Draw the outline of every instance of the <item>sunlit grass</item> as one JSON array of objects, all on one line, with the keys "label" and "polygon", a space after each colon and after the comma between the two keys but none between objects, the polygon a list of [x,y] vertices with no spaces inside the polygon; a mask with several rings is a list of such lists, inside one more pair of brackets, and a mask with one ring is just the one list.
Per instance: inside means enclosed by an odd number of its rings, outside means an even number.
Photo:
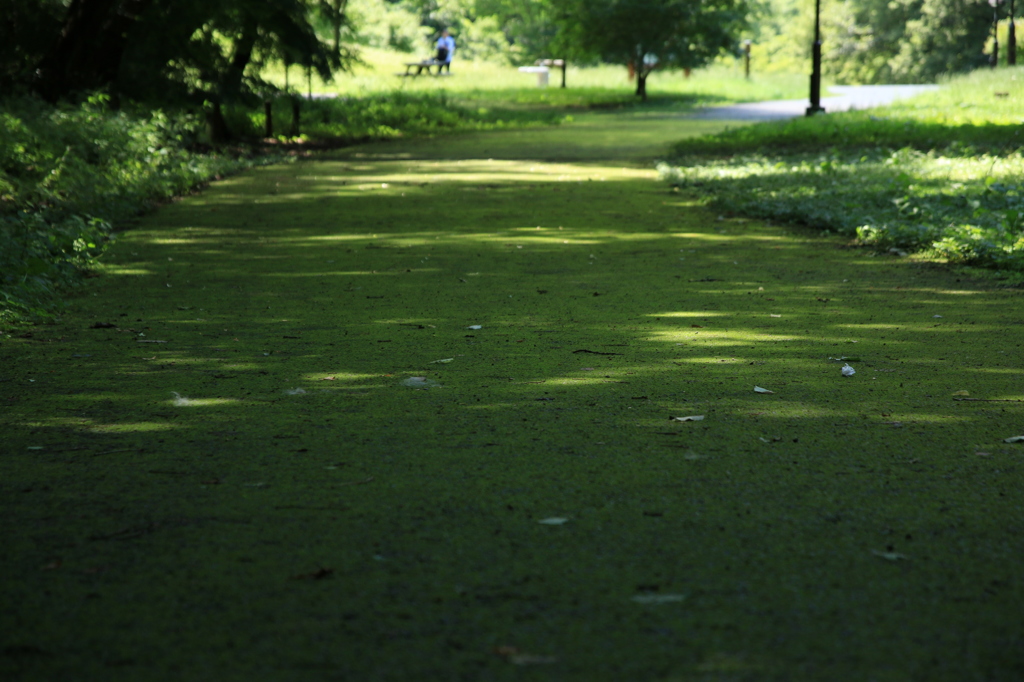
[{"label": "sunlit grass", "polygon": [[796,222],[855,238],[862,244],[906,254],[915,251],[944,261],[1019,272],[1024,266],[1019,180],[1024,170],[1019,102],[1024,96],[1024,67],[994,70],[987,69],[945,80],[941,89],[870,111],[832,114],[787,122],[755,125],[699,139],[684,140],[675,147],[681,165],[660,167],[663,177],[704,197],[715,208],[735,214]]},{"label": "sunlit grass", "polygon": [[[623,65],[607,65],[584,67],[569,65],[566,76],[567,89],[561,89],[561,72],[553,69],[548,88],[538,88],[536,75],[519,72],[516,66],[482,61],[454,60],[450,77],[401,78],[395,74],[405,72],[405,62],[417,61],[417,56],[367,47],[361,49],[365,64],[356,66],[350,74],[340,73],[333,81],[325,83],[314,74],[312,81],[312,94],[352,97],[364,97],[396,92],[432,94],[443,92],[459,101],[526,106],[583,106],[601,102],[630,101],[635,87]],[[789,99],[806,95],[807,81],[805,74],[755,74],[747,80],[738,61],[732,67],[720,64],[697,70],[687,79],[681,71],[654,73],[648,82],[649,93],[656,98],[663,95],[684,95],[718,101],[753,101],[771,99]],[[291,69],[289,82],[293,90],[306,95],[309,91],[305,77],[296,69]],[[279,66],[268,70],[269,79],[280,86],[284,86],[284,69]]]}]

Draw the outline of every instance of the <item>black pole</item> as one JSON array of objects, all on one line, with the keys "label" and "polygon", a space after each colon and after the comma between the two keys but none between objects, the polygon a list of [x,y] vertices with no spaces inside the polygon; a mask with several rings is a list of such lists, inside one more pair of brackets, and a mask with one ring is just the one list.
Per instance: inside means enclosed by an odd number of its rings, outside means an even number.
[{"label": "black pole", "polygon": [[998,5],[1001,0],[989,0],[989,4],[993,7],[993,51],[991,57],[991,68],[995,69],[998,65],[999,44],[998,37]]},{"label": "black pole", "polygon": [[815,0],[815,33],[814,42],[812,48],[812,73],[810,79],[810,105],[806,110],[806,115],[811,116],[826,111],[820,104],[821,80],[821,51],[820,28],[820,0]]},{"label": "black pole", "polygon": [[1016,65],[1016,44],[1014,10],[1014,0],[1011,0],[1010,5],[1010,11],[1008,32],[1007,63],[1010,67]]}]

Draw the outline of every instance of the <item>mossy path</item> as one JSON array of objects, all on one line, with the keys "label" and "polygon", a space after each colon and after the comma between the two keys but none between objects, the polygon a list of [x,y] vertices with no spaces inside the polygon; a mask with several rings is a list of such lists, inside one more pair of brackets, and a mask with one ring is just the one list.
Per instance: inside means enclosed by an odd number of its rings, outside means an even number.
[{"label": "mossy path", "polygon": [[[586,117],[570,127],[367,146],[324,159],[256,170],[162,209],[120,236],[102,276],[91,281],[61,323],[0,342],[0,508],[5,546],[0,565],[0,678],[28,680],[1019,680],[1024,674],[1024,446],[1002,442],[1024,432],[1021,292],[992,289],[920,263],[873,254],[798,230],[716,217],[655,180],[650,160],[666,142],[722,125],[621,113]],[[843,356],[857,374],[842,377]]]}]

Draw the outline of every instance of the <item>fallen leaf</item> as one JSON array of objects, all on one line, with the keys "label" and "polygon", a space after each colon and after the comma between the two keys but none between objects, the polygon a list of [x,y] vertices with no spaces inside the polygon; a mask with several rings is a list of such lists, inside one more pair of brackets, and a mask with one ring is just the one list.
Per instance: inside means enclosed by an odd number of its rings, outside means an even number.
[{"label": "fallen leaf", "polygon": [[700,421],[705,419],[705,415],[690,415],[692,416],[676,417],[671,418],[672,421],[686,422],[695,421]]},{"label": "fallen leaf", "polygon": [[1024,436],[1017,436],[1004,439],[1004,443],[1019,443],[1024,442]]},{"label": "fallen leaf", "polygon": [[446,364],[451,362],[455,359],[453,358],[444,358],[446,359],[441,359],[433,361],[427,364]]},{"label": "fallen leaf", "polygon": [[754,390],[754,391],[758,393],[771,394],[775,392],[755,385]]},{"label": "fallen leaf", "polygon": [[679,594],[640,594],[632,597],[631,601],[641,604],[654,604],[677,603],[685,600],[685,595]]},{"label": "fallen leaf", "polygon": [[324,381],[332,381],[336,380],[336,377],[332,376],[328,376],[330,377],[325,377],[321,379]]},{"label": "fallen leaf", "polygon": [[844,377],[848,377],[852,376],[856,373],[854,368],[847,364],[843,364],[845,365],[841,368],[841,372]]},{"label": "fallen leaf", "polygon": [[570,519],[562,517],[550,517],[538,521],[538,523],[546,525],[561,525],[566,523]]},{"label": "fallen leaf", "polygon": [[466,328],[473,330],[478,330],[482,329],[482,325],[471,325]]},{"label": "fallen leaf", "polygon": [[890,551],[880,552],[882,551],[872,550],[872,554],[880,557],[890,561],[905,560],[909,558],[905,555],[896,552]]},{"label": "fallen leaf", "polygon": [[965,390],[961,390],[953,393],[951,394],[954,396],[968,396],[971,394],[967,391]]},{"label": "fallen leaf", "polygon": [[284,390],[284,394],[289,395],[300,395],[308,393],[302,388],[296,388]]},{"label": "fallen leaf", "polygon": [[770,317],[775,318],[780,318],[782,317],[781,314],[770,314]]}]

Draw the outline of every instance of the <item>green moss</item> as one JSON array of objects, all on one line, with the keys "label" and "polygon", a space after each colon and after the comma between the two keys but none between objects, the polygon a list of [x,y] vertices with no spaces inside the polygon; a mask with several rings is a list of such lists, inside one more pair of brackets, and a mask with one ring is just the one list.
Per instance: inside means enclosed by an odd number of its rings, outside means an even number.
[{"label": "green moss", "polygon": [[[4,537],[0,672],[16,679],[674,680],[1017,680],[1022,673],[1021,446],[1002,443],[1022,431],[1020,295],[914,260],[872,255],[832,239],[751,221],[721,220],[655,180],[656,134],[689,132],[690,122],[664,120],[647,129],[633,112],[581,122],[604,136],[597,152],[572,127],[356,148],[328,159],[254,170],[150,215],[114,242],[105,267],[60,323],[0,341],[1,493]],[[683,601],[643,605],[632,597],[682,594]],[[516,653],[558,658],[521,669]],[[421,391],[400,384],[422,376],[441,385]],[[841,377],[842,356],[854,357],[855,377]]]}]

